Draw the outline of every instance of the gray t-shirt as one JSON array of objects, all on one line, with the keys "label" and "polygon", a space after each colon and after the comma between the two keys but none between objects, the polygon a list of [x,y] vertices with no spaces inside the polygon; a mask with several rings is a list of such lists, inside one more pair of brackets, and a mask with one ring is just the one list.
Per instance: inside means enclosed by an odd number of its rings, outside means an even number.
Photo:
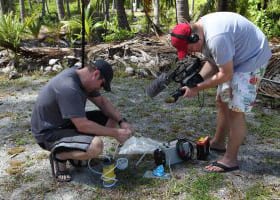
[{"label": "gray t-shirt", "polygon": [[251,22],[244,17],[236,13],[226,12],[216,12],[218,13],[213,13],[203,16],[201,20],[205,37],[205,44],[204,48],[202,52],[206,57],[213,60],[216,65],[222,65],[232,60],[234,65],[234,72],[252,72],[259,68],[268,62],[272,54],[271,53],[267,39],[261,30]]},{"label": "gray t-shirt", "polygon": [[69,123],[71,118],[78,117],[86,117],[85,108],[86,102],[88,97],[95,97],[100,96],[100,92],[96,91],[89,94],[85,91],[78,75],[76,72],[77,68],[73,67],[65,70],[60,73],[53,78],[43,87],[38,96],[35,104],[33,110],[31,120],[31,129],[33,134],[38,142],[42,142],[45,138],[45,134],[48,134],[48,130],[56,129],[65,125]]}]

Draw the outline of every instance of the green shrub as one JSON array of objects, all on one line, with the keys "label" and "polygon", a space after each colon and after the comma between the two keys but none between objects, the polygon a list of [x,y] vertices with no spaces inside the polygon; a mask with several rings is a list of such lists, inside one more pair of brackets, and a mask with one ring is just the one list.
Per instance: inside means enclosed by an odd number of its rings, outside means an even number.
[{"label": "green shrub", "polygon": [[0,16],[0,46],[10,49],[15,52],[17,52],[20,47],[20,46],[22,39],[26,33],[26,30],[25,30],[27,23],[21,23],[20,19],[18,15],[14,15],[11,11],[9,14]]}]

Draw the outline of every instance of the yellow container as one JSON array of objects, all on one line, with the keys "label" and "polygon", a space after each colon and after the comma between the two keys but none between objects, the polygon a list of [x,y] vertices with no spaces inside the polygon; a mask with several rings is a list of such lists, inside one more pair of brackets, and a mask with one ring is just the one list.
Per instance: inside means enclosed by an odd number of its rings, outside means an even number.
[{"label": "yellow container", "polygon": [[104,187],[110,187],[114,186],[116,182],[116,178],[115,171],[114,172],[115,167],[114,163],[108,164],[107,163],[103,165],[103,169],[102,178]]}]

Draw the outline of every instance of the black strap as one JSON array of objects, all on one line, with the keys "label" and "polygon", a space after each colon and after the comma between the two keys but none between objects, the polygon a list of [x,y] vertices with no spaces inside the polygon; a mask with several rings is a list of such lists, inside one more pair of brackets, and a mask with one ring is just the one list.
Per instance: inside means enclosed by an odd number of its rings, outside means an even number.
[{"label": "black strap", "polygon": [[173,33],[172,31],[170,34],[170,35],[177,38],[182,39],[189,41],[189,36],[182,35]]}]

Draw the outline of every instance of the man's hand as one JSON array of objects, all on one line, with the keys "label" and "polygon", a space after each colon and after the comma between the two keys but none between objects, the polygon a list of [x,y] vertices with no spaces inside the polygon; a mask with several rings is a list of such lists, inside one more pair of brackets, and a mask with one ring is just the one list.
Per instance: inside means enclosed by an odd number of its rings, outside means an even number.
[{"label": "man's hand", "polygon": [[188,97],[189,98],[193,97],[197,95],[199,90],[196,88],[198,87],[190,88],[186,86],[182,87],[181,89],[185,91],[184,95],[182,96],[184,97]]},{"label": "man's hand", "polygon": [[130,129],[133,133],[133,129],[132,125],[127,122],[123,122],[120,124],[120,128],[126,129]]},{"label": "man's hand", "polygon": [[131,136],[132,132],[132,130],[128,128],[120,128],[119,130],[118,128],[118,133],[115,138],[117,140],[118,140],[119,143],[122,144]]}]

